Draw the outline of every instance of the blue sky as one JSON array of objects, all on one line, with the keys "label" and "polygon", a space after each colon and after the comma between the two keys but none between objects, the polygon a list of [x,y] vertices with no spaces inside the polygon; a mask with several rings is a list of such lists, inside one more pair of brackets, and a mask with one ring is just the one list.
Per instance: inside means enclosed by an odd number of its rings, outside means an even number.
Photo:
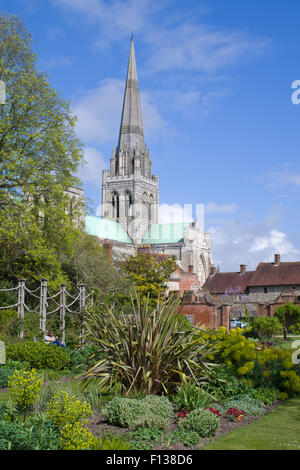
[{"label": "blue sky", "polygon": [[212,253],[214,262],[223,270],[239,270],[239,264],[247,264],[250,270],[260,261],[272,261],[274,252],[281,252],[283,262],[300,260],[300,162],[299,155],[300,105],[292,104],[292,82],[300,79],[300,61],[299,0],[208,0],[204,1],[144,0],[0,0],[1,11],[20,15],[33,36],[35,49],[39,58],[38,67],[49,74],[50,82],[69,102],[78,118],[77,132],[85,145],[86,168],[80,172],[91,208],[96,211],[101,201],[101,172],[108,166],[112,145],[117,143],[131,32],[135,34],[135,47],[146,142],[150,148],[154,173],[160,176],[161,221],[170,221],[170,212],[177,219],[184,213],[183,204],[205,204],[205,230],[212,234]]}]

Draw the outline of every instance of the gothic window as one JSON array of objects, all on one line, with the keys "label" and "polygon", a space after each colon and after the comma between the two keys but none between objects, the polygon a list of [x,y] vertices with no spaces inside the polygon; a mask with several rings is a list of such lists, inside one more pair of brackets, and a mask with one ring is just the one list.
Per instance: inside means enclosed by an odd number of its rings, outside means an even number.
[{"label": "gothic window", "polygon": [[125,194],[125,217],[131,217],[132,215],[132,196],[130,192],[128,191],[126,191]]},{"label": "gothic window", "polygon": [[148,218],[150,222],[153,220],[153,216],[154,204],[153,206],[154,200],[152,193],[149,197],[149,207]]},{"label": "gothic window", "polygon": [[119,196],[115,191],[112,195],[112,217],[116,219],[120,218],[119,217]]}]

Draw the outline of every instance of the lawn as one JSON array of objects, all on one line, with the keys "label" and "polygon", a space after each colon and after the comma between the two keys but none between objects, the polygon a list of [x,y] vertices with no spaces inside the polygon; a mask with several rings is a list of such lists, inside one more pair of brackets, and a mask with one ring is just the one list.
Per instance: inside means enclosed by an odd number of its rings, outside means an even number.
[{"label": "lawn", "polygon": [[239,428],[217,439],[204,447],[203,450],[300,450],[300,396],[289,400],[280,405],[268,415],[244,427]]},{"label": "lawn", "polygon": [[287,337],[287,341],[283,341],[283,337],[282,336],[278,336],[277,339],[281,339],[280,346],[284,348],[285,349],[291,349],[292,347],[293,342],[298,341],[300,341],[300,336],[289,336]]}]

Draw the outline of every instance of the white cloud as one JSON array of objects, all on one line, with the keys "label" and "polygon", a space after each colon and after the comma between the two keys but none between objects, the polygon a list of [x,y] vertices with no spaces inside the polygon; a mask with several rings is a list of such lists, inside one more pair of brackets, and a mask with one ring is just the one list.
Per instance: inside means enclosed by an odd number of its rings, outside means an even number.
[{"label": "white cloud", "polygon": [[283,255],[287,255],[300,254],[300,251],[296,249],[293,245],[288,239],[286,234],[275,229],[271,229],[265,236],[261,236],[255,237],[251,246],[250,247],[250,252],[264,252],[271,249],[273,253],[279,253]]},{"label": "white cloud", "polygon": [[253,59],[265,54],[269,50],[270,46],[269,40],[255,37],[241,31],[225,30],[210,27],[203,24],[196,24],[190,21],[180,22],[177,26],[170,29],[157,28],[146,33],[146,40],[152,48],[153,52],[152,56],[148,59],[148,66],[152,71],[173,70],[194,70],[209,73],[214,73],[227,66],[232,65],[241,61]]},{"label": "white cloud", "polygon": [[192,212],[192,205],[189,204],[182,206],[179,204],[167,205],[169,204],[161,204],[159,207],[159,223],[174,223],[191,222],[193,221]]},{"label": "white cloud", "polygon": [[[102,144],[109,141],[117,143],[123,99],[125,83],[121,80],[108,78],[101,81],[96,88],[83,92],[82,95],[73,107],[74,114],[78,117],[77,127],[76,129],[79,136],[85,141],[92,143]],[[160,115],[156,107],[151,101],[149,92],[141,92],[141,103],[145,135],[153,138],[157,137],[167,130],[167,124]]]},{"label": "white cloud", "polygon": [[[254,36],[239,30],[227,30],[198,23],[200,12],[195,9],[186,8],[185,13],[181,10],[177,13],[175,7],[172,12],[168,1],[154,2],[150,0],[111,0],[107,2],[100,0],[53,0],[56,5],[66,8],[80,14],[80,17],[96,24],[100,30],[96,43],[102,47],[115,40],[129,36],[131,30],[137,33],[140,40],[145,42],[149,47],[150,54],[147,63],[148,70],[152,72],[171,70],[181,71],[186,70],[194,70],[209,73],[213,73],[224,67],[238,62],[255,58],[267,53],[270,47],[269,39]],[[160,13],[159,18],[155,17],[158,10]],[[196,10],[198,14],[196,21],[195,16]]]},{"label": "white cloud", "polygon": [[84,184],[90,183],[101,187],[102,175],[102,171],[107,168],[107,167],[102,154],[96,149],[92,147],[86,147],[84,152],[85,164],[79,169],[78,174],[79,178],[81,178]]},{"label": "white cloud", "polygon": [[213,202],[209,203],[208,202],[205,206],[205,214],[212,213],[227,214],[231,214],[236,212],[238,207],[236,204],[223,204],[219,205]]},{"label": "white cloud", "polygon": [[279,186],[293,185],[300,186],[300,174],[299,169],[292,169],[288,167],[286,167],[281,170],[269,172],[266,177],[267,181],[267,186],[274,187]]},{"label": "white cloud", "polygon": [[78,119],[76,129],[78,134],[83,140],[102,144],[107,141],[115,141],[118,134],[118,127],[121,114],[124,85],[122,81],[114,79],[106,79],[101,81],[98,87],[84,92],[74,106],[73,110]]},{"label": "white cloud", "polygon": [[254,270],[259,262],[272,262],[275,253],[280,253],[283,257],[282,261],[294,261],[300,259],[300,251],[293,244],[285,233],[278,230],[274,227],[269,227],[273,217],[267,216],[262,224],[247,220],[224,220],[219,224],[206,228],[212,237],[212,251],[215,264],[219,266],[221,271],[238,271],[240,264],[246,264],[249,270]]}]

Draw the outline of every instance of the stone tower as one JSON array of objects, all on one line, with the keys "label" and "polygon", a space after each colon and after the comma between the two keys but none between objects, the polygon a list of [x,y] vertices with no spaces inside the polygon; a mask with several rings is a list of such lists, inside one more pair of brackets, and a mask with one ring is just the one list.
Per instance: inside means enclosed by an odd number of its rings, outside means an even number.
[{"label": "stone tower", "polygon": [[133,38],[131,38],[131,44],[121,120],[117,150],[113,149],[110,161],[110,170],[103,170],[102,193],[102,217],[119,222],[126,231],[135,244],[141,243],[149,224],[158,224],[159,185],[158,176],[152,175],[152,163],[148,149],[145,144],[139,91]]}]

